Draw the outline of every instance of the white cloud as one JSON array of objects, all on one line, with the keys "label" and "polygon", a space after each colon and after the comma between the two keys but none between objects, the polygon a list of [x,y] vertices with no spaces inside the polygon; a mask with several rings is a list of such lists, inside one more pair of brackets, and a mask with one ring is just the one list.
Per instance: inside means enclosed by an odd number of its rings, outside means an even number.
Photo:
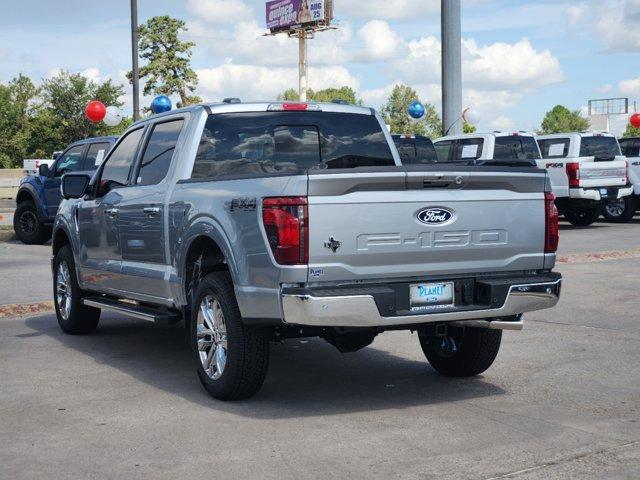
[{"label": "white cloud", "polygon": [[338,14],[356,18],[382,18],[388,20],[395,20],[412,19],[418,16],[424,16],[439,11],[439,0],[349,0],[340,2]]},{"label": "white cloud", "polygon": [[560,82],[565,79],[558,59],[553,56],[549,50],[537,51],[532,45],[528,39],[524,38],[513,44],[498,42],[490,45],[479,47],[474,40],[463,40],[464,51],[463,66],[464,81],[477,87],[491,89],[497,89],[509,87],[535,88]]},{"label": "white cloud", "polygon": [[401,47],[403,43],[403,39],[394,31],[386,21],[378,20],[372,20],[367,23],[358,31],[358,35],[364,47],[362,54],[360,56],[359,60],[365,60],[378,61],[391,59]]},{"label": "white cloud", "polygon": [[592,2],[591,9],[591,13],[598,19],[595,24],[595,30],[598,36],[602,41],[607,52],[629,52],[640,51],[640,30],[637,25],[640,24],[640,0],[610,0],[608,1],[602,1]]},{"label": "white cloud", "polygon": [[640,77],[632,79],[624,80],[619,83],[619,89],[622,94],[634,97],[640,96]]},{"label": "white cloud", "polygon": [[209,24],[216,25],[220,24],[224,25],[252,18],[253,14],[252,9],[241,0],[188,0],[186,7],[187,13],[195,19]]},{"label": "white cloud", "polygon": [[611,84],[606,84],[596,89],[600,93],[610,93],[613,89],[613,85]]},{"label": "white cloud", "polygon": [[[282,67],[274,68],[252,65],[239,65],[231,63],[226,63],[217,67],[197,70],[199,81],[198,93],[207,101],[219,100],[225,97],[238,97],[244,100],[271,100],[276,98],[278,94],[289,88],[296,88],[298,84],[298,68],[286,68]],[[309,72],[309,86],[313,89],[321,89],[330,86],[349,86],[357,90],[360,82],[344,67],[338,66],[331,67],[310,67]]]},{"label": "white cloud", "polygon": [[497,130],[503,131],[510,130],[514,130],[514,121],[510,118],[504,115],[500,115],[493,120],[489,124],[492,130]]},{"label": "white cloud", "polygon": [[576,27],[580,24],[584,17],[588,9],[587,5],[583,3],[567,6],[564,11],[567,16],[570,27]]}]

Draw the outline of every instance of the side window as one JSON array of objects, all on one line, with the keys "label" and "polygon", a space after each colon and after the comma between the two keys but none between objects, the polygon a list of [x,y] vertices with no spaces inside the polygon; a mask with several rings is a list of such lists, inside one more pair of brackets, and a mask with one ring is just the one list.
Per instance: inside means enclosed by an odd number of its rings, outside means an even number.
[{"label": "side window", "polygon": [[84,163],[83,170],[94,170],[98,168],[102,163],[109,149],[110,143],[95,143],[90,145],[85,158]]},{"label": "side window", "polygon": [[86,145],[80,145],[71,148],[64,153],[57,161],[56,166],[56,176],[61,176],[66,173],[82,170],[82,155]]},{"label": "side window", "polygon": [[434,143],[437,156],[439,162],[445,162],[449,161],[453,142],[452,140],[445,140]]},{"label": "side window", "polygon": [[570,139],[568,138],[557,138],[555,139],[549,139],[539,140],[538,142],[541,152],[542,158],[546,159],[551,158],[563,158],[567,157],[569,149]]},{"label": "side window", "polygon": [[98,196],[104,195],[113,189],[127,185],[130,173],[143,133],[143,128],[139,128],[125,136],[112,152],[107,161],[102,171],[98,191]]},{"label": "side window", "polygon": [[157,124],[153,126],[153,130],[151,134],[143,156],[136,184],[141,186],[146,185],[154,185],[160,183],[166,176],[170,167],[174,151],[185,120],[177,120]]},{"label": "side window", "polygon": [[484,140],[480,138],[467,138],[457,140],[458,146],[456,155],[457,159],[466,160],[474,160],[478,159],[482,155]]}]

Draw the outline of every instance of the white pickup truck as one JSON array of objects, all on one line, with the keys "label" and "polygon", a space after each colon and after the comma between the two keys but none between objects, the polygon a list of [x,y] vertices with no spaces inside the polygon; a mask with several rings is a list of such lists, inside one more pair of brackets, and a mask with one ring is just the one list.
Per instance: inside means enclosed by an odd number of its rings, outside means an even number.
[{"label": "white pickup truck", "polygon": [[588,226],[598,219],[601,209],[601,200],[607,199],[616,200],[629,196],[633,189],[628,185],[626,163],[622,157],[615,137],[609,134],[573,133],[549,135],[536,138],[533,134],[522,132],[494,132],[482,134],[475,133],[439,138],[434,143],[439,160],[447,159],[474,160],[481,162],[490,161],[494,164],[534,161],[538,167],[548,171],[559,212],[572,224],[578,226]]},{"label": "white pickup truck", "polygon": [[625,223],[632,219],[635,214],[640,208],[640,137],[629,137],[619,139],[619,143],[622,153],[627,159],[629,167],[629,178],[634,190],[633,194],[623,198],[614,200],[610,199],[603,203],[603,215],[607,220],[617,223]]},{"label": "white pickup truck", "polygon": [[627,160],[621,154],[620,148],[615,136],[607,133],[576,133],[547,134],[537,137],[543,160],[538,162],[540,167],[547,169],[553,188],[559,213],[575,226],[587,226],[595,222],[600,215],[603,203],[611,201],[616,202],[633,194],[633,187],[629,184]]}]

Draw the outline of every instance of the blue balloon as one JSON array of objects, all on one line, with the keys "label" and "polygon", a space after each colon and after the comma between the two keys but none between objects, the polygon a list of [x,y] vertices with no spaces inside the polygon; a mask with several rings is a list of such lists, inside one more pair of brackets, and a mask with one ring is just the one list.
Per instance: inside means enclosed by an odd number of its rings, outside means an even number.
[{"label": "blue balloon", "polygon": [[165,95],[160,95],[155,97],[151,104],[151,109],[154,114],[158,114],[170,111],[172,109],[172,105],[171,101],[169,97]]},{"label": "blue balloon", "polygon": [[426,110],[423,104],[416,100],[412,102],[408,108],[408,115],[415,119],[419,119],[423,117],[425,115],[426,111]]}]

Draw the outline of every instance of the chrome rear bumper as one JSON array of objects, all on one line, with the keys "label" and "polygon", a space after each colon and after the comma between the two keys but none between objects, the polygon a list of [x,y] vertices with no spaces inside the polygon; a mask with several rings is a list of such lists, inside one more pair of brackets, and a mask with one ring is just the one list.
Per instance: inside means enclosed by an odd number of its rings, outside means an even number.
[{"label": "chrome rear bumper", "polygon": [[504,303],[501,308],[439,312],[386,317],[381,315],[372,295],[327,296],[317,297],[310,295],[282,295],[282,304],[286,324],[325,327],[388,327],[439,322],[454,322],[460,326],[470,326],[497,329],[522,330],[522,320],[508,321],[504,317],[513,317],[526,312],[550,308],[558,303],[560,295],[561,279],[553,282],[520,284],[511,286]]}]

